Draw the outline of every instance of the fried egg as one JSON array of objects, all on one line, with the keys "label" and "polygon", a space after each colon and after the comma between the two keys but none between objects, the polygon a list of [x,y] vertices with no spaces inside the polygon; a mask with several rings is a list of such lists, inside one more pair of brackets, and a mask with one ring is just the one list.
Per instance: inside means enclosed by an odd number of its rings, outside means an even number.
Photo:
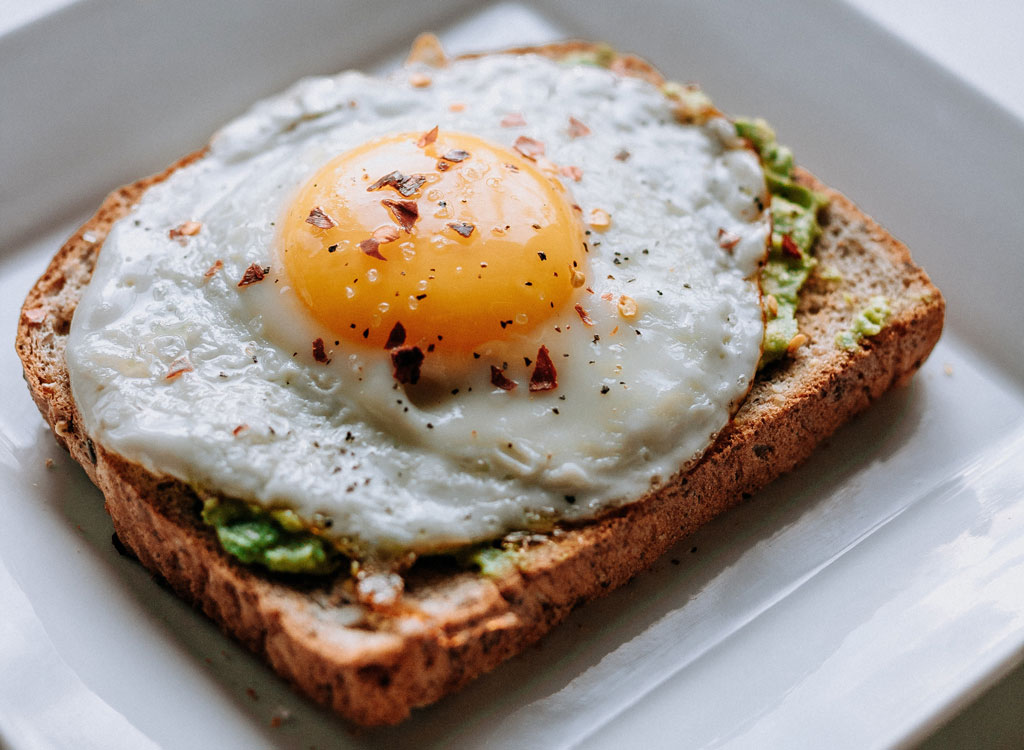
[{"label": "fried egg", "polygon": [[403,69],[384,79],[353,73],[307,80],[259,105],[217,133],[204,156],[148,190],[131,213],[112,228],[73,321],[67,355],[73,393],[87,431],[101,445],[155,473],[179,478],[200,491],[293,510],[304,519],[331,519],[327,535],[351,555],[435,552],[561,521],[585,520],[645,494],[700,457],[747,394],[759,360],[764,327],[758,276],[770,231],[764,176],[758,159],[724,118],[681,124],[662,88],[600,67],[563,64],[535,55],[495,55],[432,69]]}]

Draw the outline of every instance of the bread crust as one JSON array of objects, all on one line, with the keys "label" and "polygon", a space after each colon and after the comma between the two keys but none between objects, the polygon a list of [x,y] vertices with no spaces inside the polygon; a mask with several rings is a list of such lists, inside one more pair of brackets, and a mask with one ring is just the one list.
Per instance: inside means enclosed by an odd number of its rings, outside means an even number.
[{"label": "bread crust", "polygon": [[[178,480],[154,475],[95,444],[81,428],[63,357],[72,316],[110,226],[125,215],[148,188],[203,155],[196,151],[159,174],[116,190],[59,251],[26,299],[19,322],[16,345],[32,396],[56,437],[102,491],[118,538],[152,571],[311,698],[361,725],[391,724],[406,718],[411,708],[430,704],[534,643],[579,604],[614,589],[654,562],[670,546],[807,458],[817,444],[888,389],[907,380],[919,368],[941,335],[945,300],[901,244],[844,197],[800,170],[798,180],[830,196],[816,253],[821,267],[839,271],[842,283],[814,274],[803,292],[798,313],[801,330],[811,340],[795,356],[761,374],[735,418],[695,467],[600,520],[535,538],[517,554],[517,564],[495,578],[459,569],[418,566],[408,572],[402,610],[389,614],[369,612],[355,602],[350,581],[343,574],[325,582],[288,579],[241,565],[222,551],[212,530],[200,521],[196,493]],[[870,295],[885,294],[892,303],[892,317],[880,333],[848,352],[833,343],[859,310],[844,302],[844,291],[865,302]],[[619,56],[612,67],[660,83],[660,74],[638,58]],[[558,57],[595,48],[586,42],[569,42],[514,51],[540,52]]]}]

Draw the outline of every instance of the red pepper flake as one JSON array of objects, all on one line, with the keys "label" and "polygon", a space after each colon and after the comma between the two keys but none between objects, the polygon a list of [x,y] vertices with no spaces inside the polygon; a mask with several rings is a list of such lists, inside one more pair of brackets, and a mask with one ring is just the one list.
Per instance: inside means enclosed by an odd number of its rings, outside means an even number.
[{"label": "red pepper flake", "polygon": [[445,67],[448,63],[448,59],[439,39],[432,33],[420,33],[414,41],[405,63],[407,67],[420,64],[435,68]]},{"label": "red pepper flake", "polygon": [[44,307],[35,307],[23,311],[24,318],[29,324],[36,325],[40,324],[46,318],[46,311]]},{"label": "red pepper flake", "polygon": [[608,292],[601,294],[601,299],[608,301],[612,301],[613,297],[612,293]]},{"label": "red pepper flake", "polygon": [[234,428],[232,432],[233,436],[238,436],[242,432],[248,429],[250,427],[246,424],[240,424]]},{"label": "red pepper flake", "polygon": [[576,138],[588,135],[592,132],[589,127],[574,117],[570,116],[568,132],[571,138]]},{"label": "red pepper flake", "polygon": [[474,224],[463,222],[453,222],[446,225],[450,228],[463,237],[468,238],[473,232],[475,228]]},{"label": "red pepper flake", "polygon": [[500,123],[501,127],[511,128],[512,127],[521,127],[527,124],[524,116],[520,113],[509,113],[503,117]]},{"label": "red pepper flake", "polygon": [[467,159],[470,155],[467,151],[459,149],[451,149],[440,158],[446,161],[458,163]]},{"label": "red pepper flake", "polygon": [[450,164],[440,159],[435,166],[437,170],[442,172],[446,171],[450,168]]},{"label": "red pepper flake", "polygon": [[535,139],[524,136],[519,136],[513,144],[513,148],[528,159],[535,160],[539,157],[544,155],[545,151],[545,147],[544,143]]},{"label": "red pepper flake", "polygon": [[406,177],[400,171],[393,171],[377,180],[367,188],[368,192],[377,190],[385,186],[397,187]]},{"label": "red pepper flake", "polygon": [[221,259],[217,259],[211,267],[204,273],[204,277],[208,279],[215,275],[219,270],[223,268],[223,263]]},{"label": "red pepper flake", "polygon": [[239,287],[245,287],[258,282],[262,281],[270,270],[269,266],[263,267],[256,263],[252,263],[245,271],[242,278],[237,285]]},{"label": "red pepper flake", "polygon": [[547,347],[542,345],[539,349],[537,354],[535,367],[530,379],[529,388],[529,392],[536,392],[553,390],[557,388],[557,377],[555,368],[551,359]]},{"label": "red pepper flake", "polygon": [[420,148],[424,148],[434,143],[437,139],[439,131],[439,128],[436,124],[432,129],[423,134],[417,142],[417,146]]},{"label": "red pepper flake", "polygon": [[419,189],[426,181],[426,176],[415,174],[407,176],[398,171],[393,171],[374,182],[367,189],[368,192],[377,190],[387,186],[392,187],[405,197],[409,197],[416,193]]},{"label": "red pepper flake", "polygon": [[594,326],[594,321],[590,317],[587,312],[582,305],[577,303],[574,307],[580,318],[583,323],[588,326]]},{"label": "red pepper flake", "polygon": [[174,239],[181,240],[185,237],[196,235],[201,230],[202,224],[198,222],[189,220],[183,223],[169,231],[168,235],[170,239]]},{"label": "red pepper flake", "polygon": [[496,387],[506,391],[511,391],[517,387],[517,383],[507,377],[502,370],[492,365],[490,368],[491,372],[491,383]]},{"label": "red pepper flake", "polygon": [[426,177],[422,175],[410,175],[401,181],[397,188],[398,192],[405,197],[409,197],[415,194],[426,181]]},{"label": "red pepper flake", "polygon": [[388,260],[380,254],[379,249],[380,241],[371,237],[360,242],[358,244],[359,249],[365,254],[371,257],[381,260]]},{"label": "red pepper flake", "polygon": [[582,169],[576,166],[570,166],[567,165],[559,167],[559,171],[562,175],[570,178],[579,183],[583,175]]},{"label": "red pepper flake", "polygon": [[410,233],[413,226],[419,217],[418,206],[416,201],[384,199],[380,201],[391,213],[401,228]]},{"label": "red pepper flake", "polygon": [[324,340],[321,338],[317,338],[312,343],[312,351],[315,362],[326,364],[330,361],[326,353]]},{"label": "red pepper flake", "polygon": [[800,249],[790,235],[787,234],[782,236],[781,249],[782,247],[783,254],[798,260],[802,259],[803,255]]},{"label": "red pepper flake", "polygon": [[611,222],[611,215],[606,211],[600,208],[596,208],[591,210],[588,220],[589,225],[593,228],[602,231],[608,228]]},{"label": "red pepper flake", "polygon": [[429,76],[421,72],[414,72],[409,77],[409,82],[413,87],[421,88],[431,85],[432,80]]},{"label": "red pepper flake", "polygon": [[623,162],[627,161],[631,155],[628,150],[622,149],[614,155],[613,159]]},{"label": "red pepper flake", "polygon": [[309,215],[305,221],[310,224],[319,228],[325,229],[329,229],[337,226],[336,222],[328,216],[321,206],[316,206],[311,210]]},{"label": "red pepper flake", "polygon": [[173,361],[169,367],[168,373],[166,374],[165,379],[169,381],[175,379],[184,373],[193,371],[193,368],[186,355],[182,355]]},{"label": "red pepper flake", "polygon": [[406,332],[403,325],[399,322],[396,322],[389,335],[384,347],[387,350],[397,349],[403,345],[406,339]]},{"label": "red pepper flake", "polygon": [[394,377],[399,383],[416,385],[420,376],[420,368],[424,359],[424,355],[420,348],[414,347],[400,347],[391,350],[391,358],[394,369],[393,373]]},{"label": "red pepper flake", "polygon": [[376,240],[381,244],[386,244],[398,240],[400,236],[399,231],[397,228],[391,225],[381,225],[375,229],[371,238]]},{"label": "red pepper flake", "polygon": [[721,248],[731,253],[736,246],[741,240],[740,236],[729,231],[723,228],[719,228],[718,233],[718,243]]}]

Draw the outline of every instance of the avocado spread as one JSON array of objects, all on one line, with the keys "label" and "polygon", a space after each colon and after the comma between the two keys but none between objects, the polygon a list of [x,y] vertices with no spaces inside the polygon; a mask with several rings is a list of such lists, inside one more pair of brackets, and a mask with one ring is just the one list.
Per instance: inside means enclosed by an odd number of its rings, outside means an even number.
[{"label": "avocado spread", "polygon": [[[773,226],[769,255],[762,273],[762,289],[766,299],[767,319],[761,367],[784,356],[790,342],[798,332],[795,315],[799,292],[816,263],[810,251],[821,230],[816,215],[827,201],[825,197],[796,183],[792,178],[793,154],[788,148],[777,143],[774,132],[763,119],[740,119],[735,122],[737,133],[750,141],[761,157],[771,198],[770,208]],[[212,498],[205,500],[202,516],[204,522],[213,527],[224,550],[244,563],[260,565],[272,571],[301,574],[326,574],[338,569],[345,557],[290,510],[267,510],[256,505],[234,500]],[[852,329],[837,337],[837,345],[854,348],[862,337],[876,334],[888,315],[888,305],[883,298],[876,298],[857,318]],[[484,576],[500,576],[515,559],[508,550],[474,546],[458,557],[466,567],[478,569]],[[590,62],[606,66],[605,55],[597,54]]]},{"label": "avocado spread", "polygon": [[836,345],[841,348],[849,350],[855,349],[863,338],[877,335],[883,328],[891,313],[888,299],[883,296],[875,296],[870,299],[867,306],[855,317],[850,329],[837,335],[836,340]]},{"label": "avocado spread", "polygon": [[516,566],[516,553],[513,549],[498,548],[487,545],[477,545],[462,550],[456,557],[464,567],[476,570],[483,576],[491,578],[500,578]]},{"label": "avocado spread", "polygon": [[770,208],[773,227],[769,255],[762,273],[762,290],[766,300],[766,327],[760,368],[784,356],[790,341],[799,333],[795,316],[798,301],[798,293],[817,263],[810,252],[821,231],[817,217],[818,211],[828,202],[826,197],[795,182],[792,176],[794,164],[791,150],[777,143],[774,131],[763,119],[738,119],[735,123],[737,133],[750,141],[761,157],[771,201]]},{"label": "avocado spread", "polygon": [[205,500],[202,515],[203,521],[214,528],[223,549],[244,563],[255,563],[277,572],[308,574],[325,574],[336,570],[343,558],[331,545],[311,531],[295,513],[289,510],[266,510],[256,505],[228,499],[210,498]]},{"label": "avocado spread", "polygon": [[617,56],[615,49],[607,44],[598,44],[591,48],[583,49],[573,52],[563,56],[560,61],[566,66],[579,65],[589,65],[606,68],[611,66]]}]

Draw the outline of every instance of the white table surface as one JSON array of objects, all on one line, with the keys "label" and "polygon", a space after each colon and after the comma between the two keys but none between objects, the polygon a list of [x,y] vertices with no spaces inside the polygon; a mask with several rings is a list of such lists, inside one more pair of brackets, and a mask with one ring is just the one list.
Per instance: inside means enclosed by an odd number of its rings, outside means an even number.
[{"label": "white table surface", "polygon": [[[1018,0],[898,0],[846,0],[892,33],[964,80],[1019,118],[1024,120],[1024,4]],[[1024,668],[1017,668],[922,744],[921,750],[941,750],[972,747],[1024,748]]]},{"label": "white table surface", "polygon": [[[1024,3],[1019,0],[904,0],[846,0],[892,33],[982,92],[1018,118],[1024,120]],[[1020,709],[1024,696],[1024,669],[1019,667],[923,744],[930,750],[958,747],[1024,747],[1024,718]],[[75,0],[0,0],[0,35],[70,4]]]},{"label": "white table surface", "polygon": [[898,0],[847,0],[890,31],[971,84],[1020,118],[1024,120],[1024,4],[1016,0]]}]

